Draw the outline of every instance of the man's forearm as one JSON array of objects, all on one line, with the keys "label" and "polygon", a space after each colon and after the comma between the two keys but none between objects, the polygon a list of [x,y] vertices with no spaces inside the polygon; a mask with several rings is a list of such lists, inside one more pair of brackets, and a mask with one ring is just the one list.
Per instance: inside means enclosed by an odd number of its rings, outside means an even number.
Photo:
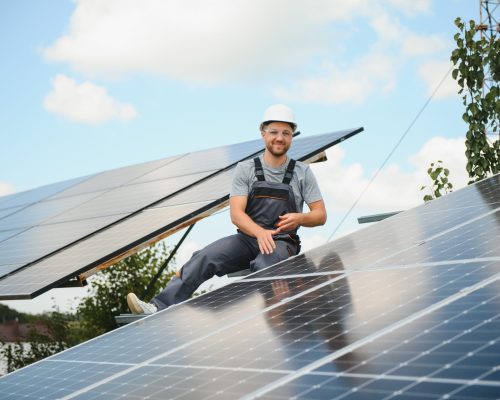
[{"label": "man's forearm", "polygon": [[326,212],[322,210],[318,209],[319,210],[312,210],[306,213],[302,213],[301,216],[300,221],[300,225],[306,227],[313,227],[317,226],[324,225],[326,221]]},{"label": "man's forearm", "polygon": [[279,222],[277,226],[280,232],[285,232],[296,229],[301,226],[312,227],[322,225],[326,222],[326,210],[322,200],[317,202],[309,204],[310,211],[306,213],[290,213],[279,217]]}]

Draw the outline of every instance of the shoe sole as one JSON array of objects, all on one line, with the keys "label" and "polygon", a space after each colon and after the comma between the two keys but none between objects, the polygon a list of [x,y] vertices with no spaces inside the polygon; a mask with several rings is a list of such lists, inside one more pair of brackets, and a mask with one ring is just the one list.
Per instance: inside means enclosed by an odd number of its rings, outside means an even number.
[{"label": "shoe sole", "polygon": [[127,303],[129,308],[132,312],[134,314],[144,314],[144,310],[141,308],[137,302],[137,297],[135,294],[131,293],[130,292],[127,296]]}]

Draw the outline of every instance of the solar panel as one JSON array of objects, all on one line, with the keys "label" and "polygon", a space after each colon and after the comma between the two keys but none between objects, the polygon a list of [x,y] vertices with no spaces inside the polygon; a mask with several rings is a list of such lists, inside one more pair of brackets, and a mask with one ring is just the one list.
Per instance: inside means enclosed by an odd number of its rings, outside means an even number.
[{"label": "solar panel", "polygon": [[[117,399],[212,398],[356,398],[497,398],[500,388],[500,255],[495,245],[500,237],[500,174],[285,261],[207,294],[200,296],[80,345],[0,379],[0,397],[11,398]],[[369,238],[378,241],[374,244],[364,241]]]},{"label": "solar panel", "polygon": [[[130,178],[132,172],[136,178],[127,180],[127,184],[106,191],[102,190],[102,178],[97,187],[88,180],[70,188],[72,195],[67,197],[62,191],[57,198],[33,205],[32,210],[38,207],[55,212],[57,208],[52,203],[70,202],[74,207],[67,207],[58,214],[45,219],[40,225],[24,230],[0,243],[0,273],[11,274],[0,280],[0,299],[31,298],[63,283],[75,276],[99,266],[106,265],[166,236],[185,224],[191,223],[221,207],[227,202],[233,167],[222,170],[208,168],[219,168],[230,161],[234,167],[234,160],[255,150],[262,151],[262,141],[257,141],[209,150],[193,156],[189,155],[174,159],[150,173],[143,174],[137,179],[138,173],[131,168],[128,173]],[[302,160],[308,159],[329,147],[361,131],[356,129],[296,139],[289,156]],[[186,174],[188,161],[194,163],[191,174],[173,177],[166,167],[174,168],[177,174]],[[23,225],[17,217],[18,225],[13,222],[7,226],[18,227]],[[87,195],[88,201],[75,200]],[[208,155],[214,157],[213,164],[209,163]],[[137,212],[145,204],[151,205]],[[147,169],[141,164],[140,172]],[[117,175],[111,170],[110,176]]]},{"label": "solar panel", "polygon": [[500,320],[500,297],[497,284],[484,287],[415,320],[400,328],[386,334],[379,340],[366,343],[355,350],[334,360],[266,393],[271,398],[283,398],[293,396],[300,398],[319,398],[328,393],[330,397],[338,396],[375,398],[408,397],[436,398],[440,396],[457,399],[497,398],[499,392],[500,378],[498,367]]},{"label": "solar panel", "polygon": [[0,209],[4,215],[8,212],[5,210],[19,209],[50,197],[71,187],[89,178],[87,175],[82,177],[76,178],[69,180],[48,185],[26,191],[0,197]]},{"label": "solar panel", "polygon": [[[130,215],[193,184],[197,181],[259,151],[262,147],[261,140],[253,141],[197,152],[108,171],[88,177],[79,178],[8,196],[5,200],[0,199],[0,212],[4,206],[7,211],[16,206],[16,211],[4,215],[0,220],[0,232],[4,232],[0,248],[0,265],[13,264],[11,253],[18,251],[21,243],[29,243],[23,252],[22,258],[14,261],[23,266],[33,262],[84,237],[124,218],[126,214]],[[55,240],[32,251],[29,244],[33,242],[33,238],[48,241],[44,231],[52,229],[44,227],[60,222],[66,222],[68,227],[64,229],[70,233],[65,241]],[[149,182],[154,178],[146,178],[157,171],[170,171],[161,181]],[[91,228],[79,237],[79,227],[82,223]],[[26,231],[13,233],[21,228]]]},{"label": "solar panel", "polygon": [[[260,139],[249,142],[178,156],[113,170],[87,177],[79,178],[0,198],[0,211],[6,213],[0,220],[0,266],[16,263],[23,266],[49,254],[87,235],[95,232],[139,210],[190,185],[212,173],[217,172],[217,168],[223,168],[239,161],[239,157],[247,157],[261,149]],[[166,168],[175,177],[154,183],[145,178],[150,174]],[[46,231],[58,231],[59,227],[71,234],[67,236],[47,241]],[[29,244],[40,240],[47,242],[33,250]],[[84,224],[90,228],[80,235],[81,230],[77,226]],[[22,254],[13,261],[12,252],[19,252],[23,248]],[[69,227],[63,229],[64,225],[52,225],[60,222],[66,222]],[[186,160],[191,160],[191,168]],[[143,184],[135,182],[142,179]],[[193,158],[199,161],[194,163]]]}]

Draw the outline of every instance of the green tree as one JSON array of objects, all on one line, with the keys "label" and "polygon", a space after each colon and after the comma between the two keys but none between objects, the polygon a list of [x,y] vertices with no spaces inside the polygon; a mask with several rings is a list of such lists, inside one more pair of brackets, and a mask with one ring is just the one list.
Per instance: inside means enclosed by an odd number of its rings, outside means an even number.
[{"label": "green tree", "polygon": [[[114,317],[122,313],[130,313],[126,301],[126,295],[131,291],[141,296],[169,254],[169,249],[162,243],[156,246],[150,247],[125,259],[93,276],[90,280],[90,295],[82,300],[77,309],[77,316],[81,326],[81,339],[86,340],[111,330],[117,327]],[[155,284],[148,298],[143,299],[148,301],[167,284],[174,274],[174,271],[166,270],[160,277]],[[174,256],[171,262],[176,261]]]},{"label": "green tree", "polygon": [[[169,255],[169,250],[163,243],[148,248],[123,260],[93,276],[90,280],[89,296],[84,298],[77,307],[76,315],[63,313],[56,311],[37,316],[22,314],[23,318],[33,324],[40,323],[46,327],[46,332],[40,334],[40,330],[32,329],[29,333],[25,343],[16,343],[4,344],[0,350],[0,355],[5,361],[9,372],[59,352],[117,327],[114,318],[117,314],[129,312],[126,302],[126,293],[133,292],[141,295]],[[159,277],[146,301],[165,286],[175,273],[167,270]],[[3,310],[7,313],[17,316],[16,311]],[[174,256],[170,262],[176,261]]]},{"label": "green tree", "polygon": [[2,322],[16,320],[20,323],[32,321],[33,315],[25,313],[19,312],[3,304],[0,304],[0,322]]},{"label": "green tree", "polygon": [[70,314],[55,311],[37,317],[33,324],[43,328],[37,330],[35,326],[31,329],[26,338],[26,342],[9,343],[9,344],[4,343],[0,351],[0,355],[5,361],[7,368],[7,372],[11,372],[17,369],[25,366],[59,352],[78,343],[79,341],[78,337],[73,334],[73,325],[75,322],[75,316]]},{"label": "green tree", "polygon": [[[481,180],[491,173],[498,173],[500,169],[500,142],[497,137],[491,144],[488,140],[487,131],[494,133],[499,132],[500,101],[500,91],[499,87],[500,75],[500,41],[497,34],[489,37],[476,35],[478,30],[474,22],[470,20],[468,28],[458,17],[454,22],[460,31],[454,35],[457,47],[452,53],[451,57],[454,67],[452,75],[459,85],[465,109],[463,119],[468,125],[465,142],[467,162],[466,169],[471,179],[470,183]],[[492,79],[485,83],[487,75]]]}]

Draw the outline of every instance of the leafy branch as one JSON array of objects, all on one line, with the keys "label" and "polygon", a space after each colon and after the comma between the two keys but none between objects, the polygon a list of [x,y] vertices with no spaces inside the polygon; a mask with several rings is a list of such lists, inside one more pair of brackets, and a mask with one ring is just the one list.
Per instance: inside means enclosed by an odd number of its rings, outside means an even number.
[{"label": "leafy branch", "polygon": [[426,202],[430,201],[437,198],[447,194],[453,191],[453,187],[452,183],[448,179],[449,174],[449,170],[443,166],[443,162],[439,160],[435,163],[431,163],[429,169],[428,167],[427,173],[433,182],[432,187],[424,186],[420,188],[421,191],[426,189],[430,190],[430,194],[425,195],[423,199]]},{"label": "leafy branch", "polygon": [[[465,110],[462,118],[468,125],[465,142],[467,162],[466,169],[471,179],[470,183],[483,179],[489,174],[499,173],[500,168],[500,142],[498,138],[490,145],[487,135],[488,131],[495,133],[499,131],[500,102],[500,91],[499,87],[500,73],[500,42],[496,34],[489,38],[484,35],[480,39],[475,39],[478,29],[473,21],[469,21],[469,27],[458,17],[454,22],[460,31],[453,36],[458,47],[452,52],[451,59],[455,67],[452,75],[460,87],[459,93],[462,97]],[[488,75],[491,79],[486,81]]]}]

